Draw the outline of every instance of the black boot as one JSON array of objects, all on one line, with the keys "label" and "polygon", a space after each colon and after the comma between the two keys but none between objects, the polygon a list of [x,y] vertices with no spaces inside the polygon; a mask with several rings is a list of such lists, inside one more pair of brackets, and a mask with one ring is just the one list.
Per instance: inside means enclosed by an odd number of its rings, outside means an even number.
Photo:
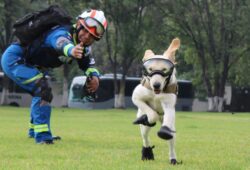
[{"label": "black boot", "polygon": [[54,136],[52,137],[53,141],[61,140],[61,137],[59,136]]},{"label": "black boot", "polygon": [[156,123],[150,123],[148,122],[148,118],[146,114],[145,114],[141,116],[134,121],[133,124],[142,124],[146,126],[152,127],[156,125]]},{"label": "black boot", "polygon": [[175,165],[182,164],[182,161],[178,161],[175,159],[171,159],[170,162],[170,164]]},{"label": "black boot", "polygon": [[46,144],[51,145],[49,144],[54,144],[53,140],[45,140],[38,143],[39,144]]},{"label": "black boot", "polygon": [[154,146],[150,147],[142,147],[142,158],[140,158],[144,161],[145,160],[154,160],[154,156],[153,151]]},{"label": "black boot", "polygon": [[168,127],[166,126],[162,126],[158,132],[158,136],[163,139],[168,140],[172,139],[173,137],[172,133],[175,133],[175,131],[173,131]]}]

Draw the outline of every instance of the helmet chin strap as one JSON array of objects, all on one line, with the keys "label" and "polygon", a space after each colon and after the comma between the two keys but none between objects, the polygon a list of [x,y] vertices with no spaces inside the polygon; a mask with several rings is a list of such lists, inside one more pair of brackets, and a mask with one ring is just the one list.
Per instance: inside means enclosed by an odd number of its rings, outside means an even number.
[{"label": "helmet chin strap", "polygon": [[85,28],[80,24],[80,27],[75,29],[77,30],[76,31],[77,35],[78,35],[81,30]]},{"label": "helmet chin strap", "polygon": [[78,40],[78,35],[81,30],[85,28],[80,24],[79,28],[77,28],[77,25],[74,30],[74,31],[76,35],[75,37],[75,41],[78,43],[80,43],[79,38]]}]

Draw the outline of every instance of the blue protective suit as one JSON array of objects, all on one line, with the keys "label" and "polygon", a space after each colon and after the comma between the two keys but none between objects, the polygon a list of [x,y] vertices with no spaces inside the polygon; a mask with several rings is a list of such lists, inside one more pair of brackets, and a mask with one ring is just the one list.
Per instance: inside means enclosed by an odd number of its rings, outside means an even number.
[{"label": "blue protective suit", "polygon": [[[65,63],[69,63],[73,58],[71,55],[71,51],[76,44],[76,38],[74,38],[76,35],[72,27],[64,27],[58,26],[53,28],[42,36],[34,41],[31,45],[29,45],[26,49],[18,43],[13,43],[7,48],[2,56],[1,63],[3,70],[7,76],[24,89],[28,92],[33,95],[31,106],[29,136],[34,137],[36,142],[39,143],[48,140],[52,140],[52,135],[50,127],[51,105],[47,102],[44,103],[39,95],[39,89],[36,84],[44,75],[40,68],[53,68],[58,67]],[[90,55],[90,47],[85,47],[84,52],[84,57],[81,59],[76,59],[78,63],[80,69],[82,69],[86,75],[100,76],[98,70],[93,67],[94,61]]]}]

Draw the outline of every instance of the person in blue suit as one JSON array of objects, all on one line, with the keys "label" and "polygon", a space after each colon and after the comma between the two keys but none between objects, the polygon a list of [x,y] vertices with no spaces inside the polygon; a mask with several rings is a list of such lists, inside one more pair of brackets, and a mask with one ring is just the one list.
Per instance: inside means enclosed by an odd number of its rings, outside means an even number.
[{"label": "person in blue suit", "polygon": [[13,43],[6,49],[2,56],[1,62],[2,68],[6,75],[18,85],[24,89],[33,96],[31,106],[31,115],[29,132],[29,136],[34,138],[36,143],[43,144],[53,144],[55,139],[60,139],[60,137],[53,137],[50,127],[51,108],[50,104],[53,97],[51,90],[46,78],[46,74],[44,70],[61,66],[63,64],[76,60],[80,68],[86,76],[91,77],[91,78],[87,84],[87,90],[91,93],[96,91],[99,86],[99,71],[94,66],[95,62],[91,55],[91,50],[90,45],[95,41],[101,39],[107,27],[107,21],[104,15],[103,11],[93,9],[84,12],[77,17],[76,25],[75,23],[72,27],[62,26],[58,26],[54,27],[43,36],[43,39],[34,40],[25,50],[20,43]]}]

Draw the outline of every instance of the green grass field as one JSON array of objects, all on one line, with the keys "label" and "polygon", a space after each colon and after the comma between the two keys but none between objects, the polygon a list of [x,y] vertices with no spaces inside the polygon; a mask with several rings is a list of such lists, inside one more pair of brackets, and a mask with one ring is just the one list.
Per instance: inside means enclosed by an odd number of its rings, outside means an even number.
[{"label": "green grass field", "polygon": [[142,143],[138,126],[132,125],[136,112],[135,110],[88,110],[57,108],[52,111],[51,125],[53,133],[62,137],[62,141],[57,141],[55,145],[43,145],[35,144],[34,140],[27,137],[27,130],[29,118],[29,108],[24,108],[0,107],[0,169],[5,170],[99,170],[187,170],[250,170],[250,113],[233,114],[225,113],[210,113],[176,112],[176,124],[177,134],[176,149],[178,160],[182,160],[183,164],[175,166],[169,165],[168,154],[168,146],[167,142],[157,137],[157,132],[160,127],[159,123],[151,131],[151,140],[155,146],[154,152],[156,160],[144,162],[140,160]]}]

